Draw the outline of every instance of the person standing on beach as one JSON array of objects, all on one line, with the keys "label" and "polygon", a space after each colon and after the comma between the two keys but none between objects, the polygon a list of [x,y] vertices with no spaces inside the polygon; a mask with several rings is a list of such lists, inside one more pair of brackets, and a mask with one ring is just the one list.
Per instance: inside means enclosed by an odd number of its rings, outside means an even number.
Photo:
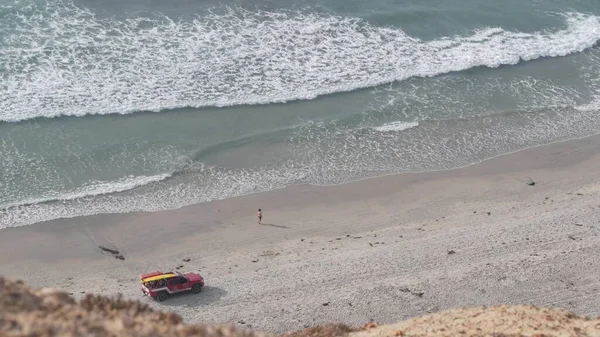
[{"label": "person standing on beach", "polygon": [[262,216],[262,212],[260,208],[259,207],[257,215],[258,219],[258,224],[261,224]]}]

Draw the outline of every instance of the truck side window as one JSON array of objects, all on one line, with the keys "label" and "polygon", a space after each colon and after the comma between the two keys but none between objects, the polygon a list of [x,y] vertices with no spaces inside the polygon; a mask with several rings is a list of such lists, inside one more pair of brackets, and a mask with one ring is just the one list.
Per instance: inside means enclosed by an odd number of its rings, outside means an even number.
[{"label": "truck side window", "polygon": [[171,282],[172,285],[181,285],[186,283],[188,281],[185,278],[181,277],[176,277],[178,278],[174,278]]}]

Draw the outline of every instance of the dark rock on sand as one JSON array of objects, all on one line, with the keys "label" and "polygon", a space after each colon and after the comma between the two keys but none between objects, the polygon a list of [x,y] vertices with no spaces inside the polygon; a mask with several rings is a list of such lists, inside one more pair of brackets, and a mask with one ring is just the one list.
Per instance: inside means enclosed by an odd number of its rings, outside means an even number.
[{"label": "dark rock on sand", "polygon": [[422,298],[424,294],[424,292],[418,292],[411,290],[408,288],[401,288],[399,289],[401,292],[410,293],[412,295]]}]

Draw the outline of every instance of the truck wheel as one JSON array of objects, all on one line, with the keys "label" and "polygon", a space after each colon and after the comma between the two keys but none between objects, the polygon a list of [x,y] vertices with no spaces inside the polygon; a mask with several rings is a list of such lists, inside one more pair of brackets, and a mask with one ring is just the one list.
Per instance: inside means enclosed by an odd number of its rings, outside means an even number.
[{"label": "truck wheel", "polygon": [[201,292],[201,286],[197,284],[192,287],[192,291],[195,295],[196,294]]},{"label": "truck wheel", "polygon": [[167,292],[163,291],[159,293],[157,297],[158,301],[162,301],[166,300],[168,296]]}]

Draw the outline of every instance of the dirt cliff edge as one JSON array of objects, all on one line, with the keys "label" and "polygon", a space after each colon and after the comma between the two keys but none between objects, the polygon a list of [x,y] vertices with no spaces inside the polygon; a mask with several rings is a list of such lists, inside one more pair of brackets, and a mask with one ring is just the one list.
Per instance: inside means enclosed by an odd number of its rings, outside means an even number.
[{"label": "dirt cliff edge", "polygon": [[[94,336],[98,337],[145,336],[168,337],[191,336],[222,337],[275,337],[269,333],[243,330],[231,325],[188,325],[183,323],[181,318],[173,313],[159,312],[140,302],[93,295],[88,295],[78,303],[64,292],[46,288],[32,289],[20,281],[10,281],[0,277],[0,336],[67,336]],[[540,308],[532,306],[499,306],[487,308],[461,308],[424,316],[394,324],[380,325],[369,323],[362,327],[351,327],[341,324],[331,324],[309,328],[301,331],[286,333],[281,337],[340,337],[459,336],[486,336],[505,337],[528,336],[536,337],[567,336],[600,336],[600,318],[592,319],[580,316],[559,308]]]}]

